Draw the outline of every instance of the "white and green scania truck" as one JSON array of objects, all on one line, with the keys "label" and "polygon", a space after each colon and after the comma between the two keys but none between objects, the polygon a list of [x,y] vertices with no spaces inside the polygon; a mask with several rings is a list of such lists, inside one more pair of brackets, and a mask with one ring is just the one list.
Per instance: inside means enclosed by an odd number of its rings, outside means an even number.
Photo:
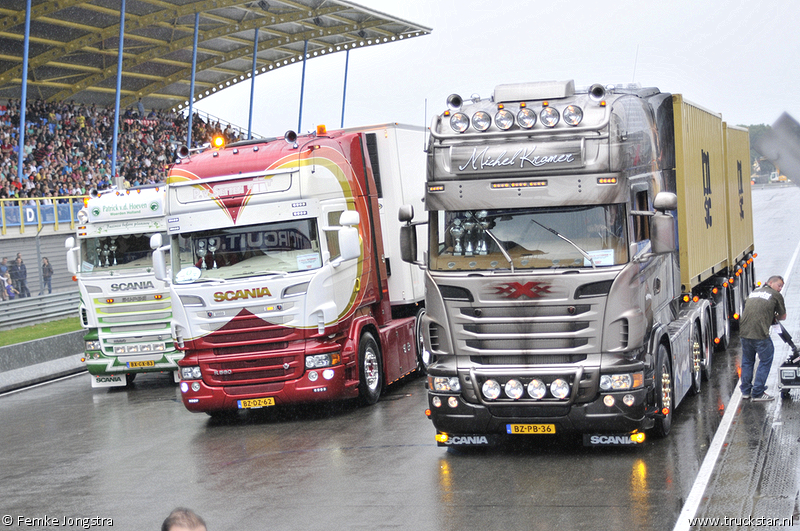
[{"label": "white and green scania truck", "polygon": [[68,269],[79,285],[81,325],[86,329],[84,359],[92,379],[92,387],[128,386],[139,372],[173,372],[173,381],[177,381],[177,362],[183,354],[174,348],[170,330],[171,301],[168,287],[153,275],[149,240],[154,233],[165,233],[164,203],[165,186],[156,186],[119,191],[113,190],[102,193],[93,192],[78,215],[79,225],[76,236],[66,239]]}]

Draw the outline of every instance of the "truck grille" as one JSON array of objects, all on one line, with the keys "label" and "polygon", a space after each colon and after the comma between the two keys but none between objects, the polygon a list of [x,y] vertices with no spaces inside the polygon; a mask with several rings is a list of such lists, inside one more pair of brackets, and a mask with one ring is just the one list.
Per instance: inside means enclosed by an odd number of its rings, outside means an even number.
[{"label": "truck grille", "polygon": [[[197,348],[208,349],[213,352],[213,358],[201,360],[200,364],[204,380],[210,385],[254,385],[277,384],[284,381],[301,377],[304,371],[305,363],[303,343],[299,341],[303,338],[303,331],[275,325],[251,314],[239,315],[218,330],[198,340]],[[293,341],[298,347],[292,348]]]},{"label": "truck grille", "polygon": [[456,340],[474,363],[482,365],[529,365],[569,363],[576,363],[586,359],[589,352],[599,352],[598,328],[601,317],[592,304],[583,303],[574,305],[533,303],[508,306],[474,306],[466,301],[453,301],[455,318],[453,323]]}]

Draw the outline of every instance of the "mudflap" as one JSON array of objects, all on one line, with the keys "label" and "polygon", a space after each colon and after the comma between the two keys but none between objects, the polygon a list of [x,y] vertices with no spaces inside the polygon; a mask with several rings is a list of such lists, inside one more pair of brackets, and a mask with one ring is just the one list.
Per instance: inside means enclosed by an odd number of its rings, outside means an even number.
[{"label": "mudflap", "polygon": [[126,377],[125,373],[118,373],[114,374],[102,374],[98,375],[90,374],[92,381],[92,388],[123,387],[127,385]]}]

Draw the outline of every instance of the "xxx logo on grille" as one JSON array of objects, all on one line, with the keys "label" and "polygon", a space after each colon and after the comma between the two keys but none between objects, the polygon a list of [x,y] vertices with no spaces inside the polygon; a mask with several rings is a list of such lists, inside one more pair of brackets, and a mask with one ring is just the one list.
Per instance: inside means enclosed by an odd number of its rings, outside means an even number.
[{"label": "xxx logo on grille", "polygon": [[495,286],[496,294],[508,298],[514,299],[522,297],[533,298],[539,298],[550,293],[550,286],[546,284],[538,282],[530,282],[523,284],[516,282],[513,282]]}]

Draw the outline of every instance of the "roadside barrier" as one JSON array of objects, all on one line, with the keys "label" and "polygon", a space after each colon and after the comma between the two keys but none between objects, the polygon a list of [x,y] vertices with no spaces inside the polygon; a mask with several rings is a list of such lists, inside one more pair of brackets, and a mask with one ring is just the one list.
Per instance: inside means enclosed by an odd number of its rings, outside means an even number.
[{"label": "roadside barrier", "polygon": [[73,316],[77,317],[81,294],[77,291],[61,292],[0,302],[0,331],[7,330]]}]

